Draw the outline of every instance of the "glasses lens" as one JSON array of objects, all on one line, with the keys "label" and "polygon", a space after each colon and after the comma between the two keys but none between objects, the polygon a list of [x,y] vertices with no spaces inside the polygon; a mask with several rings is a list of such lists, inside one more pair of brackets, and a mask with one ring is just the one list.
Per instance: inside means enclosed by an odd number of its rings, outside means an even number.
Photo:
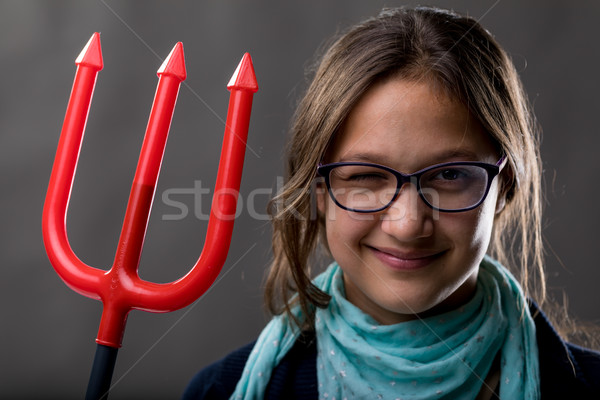
[{"label": "glasses lens", "polygon": [[391,173],[376,166],[350,165],[334,167],[330,172],[329,178],[331,193],[337,202],[341,205],[349,209],[365,211],[372,210],[376,210],[384,207],[390,203],[393,198],[397,185],[396,177]]},{"label": "glasses lens", "polygon": [[486,192],[488,184],[488,174],[485,168],[471,165],[455,165],[451,166],[445,166],[429,170],[420,177],[420,182],[421,192],[425,200],[433,207],[444,210],[458,210],[471,207],[478,204],[482,199]]}]

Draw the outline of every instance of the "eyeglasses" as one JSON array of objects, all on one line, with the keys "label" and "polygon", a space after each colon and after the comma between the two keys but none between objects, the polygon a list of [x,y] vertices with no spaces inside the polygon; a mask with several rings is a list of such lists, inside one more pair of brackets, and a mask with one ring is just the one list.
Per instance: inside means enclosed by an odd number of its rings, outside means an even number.
[{"label": "eyeglasses", "polygon": [[411,174],[404,174],[386,166],[371,163],[355,162],[343,162],[317,165],[317,173],[324,178],[329,194],[336,205],[345,210],[361,213],[371,213],[384,210],[396,200],[404,184],[409,183],[415,185],[421,199],[432,209],[444,212],[459,212],[471,210],[477,207],[485,200],[493,180],[505,166],[507,156],[503,156],[495,165],[481,162],[452,162],[434,165]]}]

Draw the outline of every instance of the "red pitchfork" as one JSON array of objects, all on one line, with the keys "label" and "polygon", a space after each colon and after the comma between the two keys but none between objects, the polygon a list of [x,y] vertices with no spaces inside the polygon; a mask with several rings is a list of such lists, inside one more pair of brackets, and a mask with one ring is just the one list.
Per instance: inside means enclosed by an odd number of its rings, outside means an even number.
[{"label": "red pitchfork", "polygon": [[187,275],[171,283],[159,284],[142,280],[137,273],[148,221],[172,116],[181,82],[187,78],[182,43],[177,43],[158,71],[159,80],[129,199],[113,265],[108,271],[88,266],[75,255],[70,246],[66,230],[66,214],[82,140],[97,74],[103,67],[99,33],[94,33],[76,61],[77,69],[51,175],[43,212],[43,237],[48,258],[58,274],[70,288],[83,295],[102,301],[103,309],[97,340],[98,345],[85,399],[107,398],[118,349],[121,345],[128,313],[133,309],[155,312],[170,312],[187,306],[198,298],[212,285],[225,262],[231,239],[237,203],[237,195],[240,184],[253,95],[258,89],[250,55],[246,52],[226,88],[231,92],[222,150],[204,248],[196,263]]}]

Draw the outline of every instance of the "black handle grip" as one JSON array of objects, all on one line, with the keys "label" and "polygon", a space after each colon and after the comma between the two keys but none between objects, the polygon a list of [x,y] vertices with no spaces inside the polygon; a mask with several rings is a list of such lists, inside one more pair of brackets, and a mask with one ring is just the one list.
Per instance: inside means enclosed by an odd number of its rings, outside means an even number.
[{"label": "black handle grip", "polygon": [[88,400],[107,400],[110,388],[118,351],[118,348],[98,344],[97,347],[91,372],[85,399]]}]

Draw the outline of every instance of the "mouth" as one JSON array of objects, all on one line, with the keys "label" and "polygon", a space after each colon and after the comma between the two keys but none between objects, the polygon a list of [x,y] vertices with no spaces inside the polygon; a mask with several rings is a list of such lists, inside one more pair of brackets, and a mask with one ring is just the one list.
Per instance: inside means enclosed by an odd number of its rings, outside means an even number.
[{"label": "mouth", "polygon": [[397,249],[387,248],[379,248],[368,246],[378,260],[393,270],[406,271],[417,270],[422,269],[432,264],[436,260],[442,256],[447,251],[421,250],[401,251]]}]

